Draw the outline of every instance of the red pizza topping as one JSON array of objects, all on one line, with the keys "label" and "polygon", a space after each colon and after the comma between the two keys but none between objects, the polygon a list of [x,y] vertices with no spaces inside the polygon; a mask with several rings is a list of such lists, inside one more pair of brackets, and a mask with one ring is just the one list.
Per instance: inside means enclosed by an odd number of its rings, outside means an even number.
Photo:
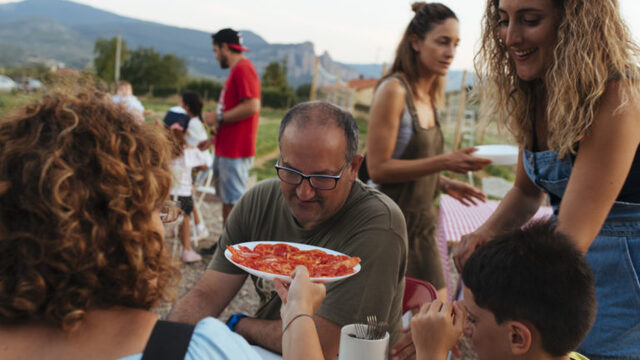
[{"label": "red pizza topping", "polygon": [[275,274],[289,276],[298,265],[302,265],[307,267],[311,277],[335,277],[347,275],[354,273],[354,267],[362,260],[357,257],[351,257],[344,255],[330,255],[319,249],[307,250],[301,250],[293,246],[282,243],[275,244],[258,244],[252,250],[245,246],[237,246],[237,248],[230,246],[226,246],[232,255],[231,257],[233,261],[244,266],[260,271]]}]

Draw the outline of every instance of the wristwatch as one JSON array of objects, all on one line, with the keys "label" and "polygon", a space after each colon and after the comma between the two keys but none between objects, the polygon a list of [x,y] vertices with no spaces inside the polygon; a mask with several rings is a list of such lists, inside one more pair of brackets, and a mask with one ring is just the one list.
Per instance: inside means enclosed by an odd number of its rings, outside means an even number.
[{"label": "wristwatch", "polygon": [[246,314],[238,313],[234,314],[226,321],[226,324],[231,331],[235,331],[235,328],[240,319],[248,317]]},{"label": "wristwatch", "polygon": [[216,119],[218,123],[218,127],[219,126],[224,122],[223,116],[223,112],[221,111],[220,111],[218,112],[217,113],[217,117]]}]

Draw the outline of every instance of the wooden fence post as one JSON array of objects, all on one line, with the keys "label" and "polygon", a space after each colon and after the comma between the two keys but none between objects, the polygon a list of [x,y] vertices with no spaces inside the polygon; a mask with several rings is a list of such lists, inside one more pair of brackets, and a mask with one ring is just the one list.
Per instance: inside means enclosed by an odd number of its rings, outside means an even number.
[{"label": "wooden fence post", "polygon": [[460,145],[460,133],[461,129],[462,121],[464,114],[466,98],[466,84],[467,70],[464,70],[462,79],[462,83],[460,92],[460,96],[457,116],[453,142],[453,151],[458,150]]},{"label": "wooden fence post", "polygon": [[317,86],[317,81],[320,62],[320,57],[316,56],[315,60],[315,64],[310,93],[310,101],[312,101],[316,100],[317,92],[316,88]]}]

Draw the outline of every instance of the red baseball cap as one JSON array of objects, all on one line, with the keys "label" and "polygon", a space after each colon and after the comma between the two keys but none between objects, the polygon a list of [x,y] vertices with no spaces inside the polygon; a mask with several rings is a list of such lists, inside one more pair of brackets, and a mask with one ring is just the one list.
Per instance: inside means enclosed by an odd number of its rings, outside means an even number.
[{"label": "red baseball cap", "polygon": [[218,44],[227,43],[229,47],[238,51],[250,51],[250,49],[242,46],[242,34],[230,28],[227,28],[220,30],[216,33],[211,35],[213,40],[214,44]]}]

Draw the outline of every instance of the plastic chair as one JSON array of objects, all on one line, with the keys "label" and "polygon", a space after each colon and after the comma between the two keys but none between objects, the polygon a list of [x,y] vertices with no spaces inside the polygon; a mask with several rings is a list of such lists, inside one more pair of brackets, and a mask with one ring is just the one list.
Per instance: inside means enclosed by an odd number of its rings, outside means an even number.
[{"label": "plastic chair", "polygon": [[197,181],[194,191],[194,205],[200,210],[201,206],[204,201],[204,199],[207,194],[216,195],[216,191],[214,186],[212,186],[213,178],[213,168],[208,168],[204,172],[206,173],[201,177],[199,174],[198,178],[203,178],[205,181]]},{"label": "plastic chair", "polygon": [[433,285],[426,281],[410,277],[405,277],[405,288],[402,305],[402,312],[403,314],[412,309],[421,307],[425,303],[435,300],[437,296],[436,290]]}]

